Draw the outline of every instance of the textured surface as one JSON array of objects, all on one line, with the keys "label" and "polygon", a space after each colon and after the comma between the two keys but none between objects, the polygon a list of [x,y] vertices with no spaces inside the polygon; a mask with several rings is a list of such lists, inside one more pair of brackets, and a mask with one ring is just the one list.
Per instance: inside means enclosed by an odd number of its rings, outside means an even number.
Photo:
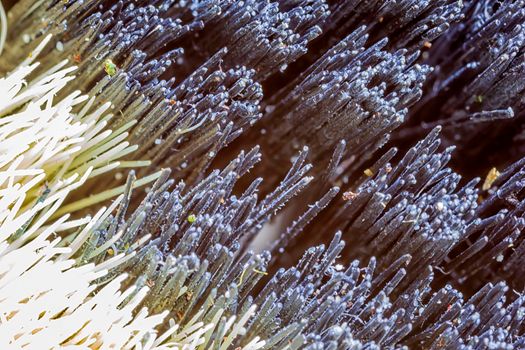
[{"label": "textured surface", "polygon": [[[78,267],[88,263],[105,264],[123,253],[124,261],[95,281],[102,286],[126,272],[121,288],[149,289],[138,304],[156,314],[166,312],[169,320],[155,329],[166,331],[175,323],[185,327],[208,325],[196,348],[203,349],[393,349],[525,349],[524,303],[525,225],[525,139],[523,130],[525,77],[525,1],[509,0],[345,0],[212,0],[190,1],[154,0],[115,1],[111,0],[20,0],[9,10],[7,40],[0,62],[3,75],[28,57],[47,34],[54,35],[39,55],[40,64],[29,77],[53,74],[64,59],[78,68],[56,96],[60,101],[77,89],[91,96],[89,110],[111,110],[98,131],[115,130],[108,143],[92,145],[69,165],[80,173],[91,165],[123,158],[72,193],[57,213],[98,214],[98,203],[122,193],[106,212],[60,235],[75,248],[71,255]],[[273,220],[274,236],[262,229]],[[132,189],[156,179],[145,191]],[[10,113],[0,109],[0,121]]]}]

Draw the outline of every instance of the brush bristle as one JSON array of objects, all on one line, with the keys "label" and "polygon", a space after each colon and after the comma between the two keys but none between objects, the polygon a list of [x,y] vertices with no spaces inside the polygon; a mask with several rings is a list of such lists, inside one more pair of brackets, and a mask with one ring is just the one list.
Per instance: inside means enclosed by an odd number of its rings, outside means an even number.
[{"label": "brush bristle", "polygon": [[197,1],[151,0],[19,0],[0,19],[0,95],[0,240],[0,334],[6,348],[36,348],[201,349],[309,349],[525,349],[524,292],[525,168],[523,126],[525,79],[525,0],[371,0]]}]

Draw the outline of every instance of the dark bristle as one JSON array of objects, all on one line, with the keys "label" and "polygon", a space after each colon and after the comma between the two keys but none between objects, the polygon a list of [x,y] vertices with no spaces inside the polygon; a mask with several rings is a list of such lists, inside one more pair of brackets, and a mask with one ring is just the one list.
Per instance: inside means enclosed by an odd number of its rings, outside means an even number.
[{"label": "dark bristle", "polygon": [[521,99],[523,92],[523,60],[525,40],[524,24],[525,16],[525,3],[521,1],[467,1],[465,7],[465,18],[453,27],[428,50],[426,62],[435,68],[429,77],[424,90],[424,98],[412,109],[407,126],[404,130],[399,130],[399,138],[404,139],[418,135],[426,128],[439,124],[444,126],[445,141],[458,147],[454,161],[454,165],[470,176],[488,171],[492,166],[505,166],[522,157],[523,151],[520,145],[520,137],[523,127],[521,122],[524,109]]}]

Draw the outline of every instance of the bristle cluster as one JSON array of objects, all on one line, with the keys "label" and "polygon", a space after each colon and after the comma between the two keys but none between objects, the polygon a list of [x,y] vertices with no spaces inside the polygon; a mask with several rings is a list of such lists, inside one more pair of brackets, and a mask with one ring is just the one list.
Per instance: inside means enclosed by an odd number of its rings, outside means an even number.
[{"label": "bristle cluster", "polygon": [[[266,107],[267,112],[259,135],[260,143],[266,146],[273,162],[280,164],[291,158],[301,145],[308,144],[311,150],[310,158],[320,164],[326,163],[336,146],[344,140],[346,146],[344,152],[356,158],[369,158],[369,151],[380,147],[388,140],[388,134],[402,123],[406,115],[408,107],[419,99],[423,80],[431,68],[416,64],[417,54],[409,55],[403,50],[392,53],[384,50],[387,40],[383,40],[371,45],[366,45],[368,37],[365,28],[361,27],[332,48],[295,81],[285,87],[275,99],[275,103]],[[284,147],[280,141],[284,139],[289,141]],[[311,114],[315,114],[315,118],[307,118]]]},{"label": "bristle cluster", "polygon": [[[344,255],[353,258],[368,258],[372,256],[378,257],[378,264],[383,268],[390,266],[398,257],[409,253],[413,257],[408,269],[411,275],[410,280],[418,277],[428,265],[439,266],[452,247],[465,236],[468,226],[477,206],[477,191],[475,187],[476,181],[459,188],[460,176],[447,167],[451,149],[447,149],[442,153],[436,152],[440,144],[437,128],[433,133],[408,151],[402,159],[394,166],[388,162],[395,156],[395,149],[387,153],[361,177],[363,183],[356,188],[349,188],[337,202],[333,202],[318,221],[323,223],[324,229],[342,230],[345,241],[354,248]],[[309,230],[321,230],[315,221]]]},{"label": "bristle cluster", "polygon": [[[427,62],[436,68],[430,76],[425,89],[425,97],[411,112],[409,125],[413,126],[399,132],[401,137],[413,136],[430,126],[440,124],[445,127],[446,143],[458,145],[456,164],[461,167],[461,163],[469,165],[470,169],[465,167],[464,171],[471,174],[472,170],[487,171],[492,166],[504,166],[520,158],[523,152],[521,144],[523,106],[522,95],[524,90],[523,79],[524,35],[525,5],[524,1],[467,1],[465,11],[465,19],[453,27],[441,38],[435,44],[428,53]],[[498,160],[500,153],[506,154],[507,163]]]},{"label": "bristle cluster", "polygon": [[525,286],[521,277],[521,273],[524,245],[522,231],[524,227],[522,196],[524,171],[522,158],[510,166],[490,182],[481,194],[482,198],[480,205],[476,210],[476,220],[472,221],[466,237],[456,250],[454,257],[448,264],[447,270],[454,272],[459,280],[471,282],[475,291],[483,281],[498,281],[503,278],[508,281],[515,290],[522,290]]},{"label": "bristle cluster", "polygon": [[337,38],[342,33],[348,32],[363,24],[367,25],[375,40],[384,37],[390,37],[398,39],[390,44],[391,48],[405,48],[411,51],[418,50],[428,45],[434,40],[447,31],[451,25],[463,18],[463,1],[449,0],[432,1],[428,0],[420,1],[415,0],[393,1],[375,1],[332,1],[330,9],[332,14],[326,22],[326,31]]},{"label": "bristle cluster", "polygon": [[322,0],[291,0],[276,2],[252,0],[246,1],[224,1],[221,14],[211,21],[197,42],[200,51],[207,52],[213,52],[225,46],[229,49],[224,62],[229,66],[236,66],[241,62],[248,67],[255,69],[257,79],[262,80],[279,71],[284,72],[288,65],[307,52],[307,44],[321,34],[321,26],[329,13],[327,4]]}]

